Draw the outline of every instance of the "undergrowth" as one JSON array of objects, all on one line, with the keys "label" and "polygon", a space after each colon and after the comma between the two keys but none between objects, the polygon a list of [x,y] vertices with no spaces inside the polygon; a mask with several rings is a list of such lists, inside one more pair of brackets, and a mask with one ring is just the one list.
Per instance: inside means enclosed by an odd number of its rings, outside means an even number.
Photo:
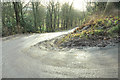
[{"label": "undergrowth", "polygon": [[[88,38],[94,35],[101,36],[108,36],[108,35],[112,37],[113,36],[117,34],[120,28],[120,24],[119,21],[120,23],[120,18],[117,16],[113,16],[109,15],[111,16],[106,16],[103,18],[104,17],[96,19],[92,20],[91,20],[85,24],[84,24],[78,28],[73,31],[72,33],[68,34],[62,38],[58,41],[58,44],[60,44],[64,42],[68,41],[72,39],[78,38],[82,39],[83,38]],[[88,26],[88,28],[84,30],[81,30],[85,27]]]}]

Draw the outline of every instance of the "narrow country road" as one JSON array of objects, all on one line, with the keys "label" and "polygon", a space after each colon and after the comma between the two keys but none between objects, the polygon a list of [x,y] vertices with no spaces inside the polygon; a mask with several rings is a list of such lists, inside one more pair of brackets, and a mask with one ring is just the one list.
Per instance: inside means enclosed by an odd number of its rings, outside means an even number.
[{"label": "narrow country road", "polygon": [[37,44],[37,43],[42,41],[51,39],[61,35],[66,34],[74,30],[74,29],[69,31],[63,32],[48,33],[40,34],[22,35],[8,40],[2,41],[2,77],[5,78],[57,78],[82,78],[96,78],[94,77],[101,78],[117,78],[118,76],[118,47],[117,45],[112,47],[106,48],[90,48],[81,50],[75,49],[68,50],[66,51],[62,51],[58,52],[58,51],[41,50],[37,48],[29,48],[33,45]]}]

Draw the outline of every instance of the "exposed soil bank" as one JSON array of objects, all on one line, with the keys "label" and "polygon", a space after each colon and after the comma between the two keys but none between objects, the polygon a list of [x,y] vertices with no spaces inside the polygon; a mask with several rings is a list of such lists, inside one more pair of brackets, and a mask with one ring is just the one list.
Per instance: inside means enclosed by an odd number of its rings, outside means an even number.
[{"label": "exposed soil bank", "polygon": [[[116,44],[114,43],[119,43],[120,41],[120,39],[118,37],[108,38],[110,37],[98,36],[91,36],[89,39],[85,38],[79,39],[81,38],[77,38],[73,40],[70,40],[59,45],[60,46],[65,47],[63,48],[67,47],[70,48],[77,47],[75,48],[89,47],[100,47],[113,46]],[[119,37],[120,37],[120,36],[119,35]]]},{"label": "exposed soil bank", "polygon": [[103,36],[99,37],[101,36],[94,36],[90,38],[92,39],[85,39],[87,38],[81,39],[77,37],[76,39],[65,42],[59,45],[57,42],[63,37],[66,35],[62,35],[62,36],[57,37],[50,40],[46,40],[35,45],[33,46],[37,46],[41,49],[45,49],[56,50],[60,50],[58,51],[62,50],[66,50],[74,48],[79,49],[87,48],[91,47],[89,48],[96,47],[102,47],[103,48],[105,47],[116,46],[114,45],[120,42],[120,40],[119,38],[120,36],[116,37],[112,38],[107,37],[109,38],[106,38],[106,41]]},{"label": "exposed soil bank", "polygon": [[[49,44],[56,47],[57,46],[59,48],[78,48],[80,49],[86,47],[99,47],[114,46],[115,43],[119,43],[120,41],[120,35],[118,34],[120,29],[120,22],[119,24],[120,18],[117,16],[110,16],[112,15],[104,17],[96,18],[95,20],[91,20],[88,22],[87,22],[74,30],[74,31],[61,37],[51,40],[51,42],[47,41],[46,40],[47,44],[52,43],[54,44]],[[44,41],[43,43],[45,44]]]}]

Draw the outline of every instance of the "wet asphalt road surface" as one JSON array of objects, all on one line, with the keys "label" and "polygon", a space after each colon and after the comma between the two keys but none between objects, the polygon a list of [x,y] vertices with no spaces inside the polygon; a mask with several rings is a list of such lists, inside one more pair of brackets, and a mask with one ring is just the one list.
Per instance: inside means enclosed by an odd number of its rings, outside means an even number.
[{"label": "wet asphalt road surface", "polygon": [[58,32],[54,33],[47,33],[41,34],[21,35],[2,42],[2,77],[5,78],[118,78],[118,45],[104,48],[99,48],[93,47],[95,48],[76,49],[72,49],[64,51],[60,51],[48,50],[40,49],[37,47],[30,47],[33,45],[37,44],[38,42],[51,39],[61,35],[64,34],[69,33],[67,32]]}]

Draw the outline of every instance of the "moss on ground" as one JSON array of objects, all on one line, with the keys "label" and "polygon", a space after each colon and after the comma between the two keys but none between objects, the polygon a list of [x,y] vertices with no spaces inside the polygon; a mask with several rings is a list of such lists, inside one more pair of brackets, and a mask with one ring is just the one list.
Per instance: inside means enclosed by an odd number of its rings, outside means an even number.
[{"label": "moss on ground", "polygon": [[[120,28],[120,24],[119,21],[120,23],[120,18],[117,16],[113,16],[109,15],[111,16],[105,16],[107,17],[97,19],[93,21],[94,20],[90,20],[88,23],[84,24],[78,28],[76,29],[71,33],[66,35],[62,38],[59,40],[58,39],[58,43],[57,41],[58,45],[65,42],[76,39],[76,38],[83,39],[84,38],[89,39],[90,37],[95,35],[96,36],[104,36],[109,37],[107,36],[112,37],[117,34]],[[88,28],[84,30],[81,30],[85,27],[87,26]]]}]

